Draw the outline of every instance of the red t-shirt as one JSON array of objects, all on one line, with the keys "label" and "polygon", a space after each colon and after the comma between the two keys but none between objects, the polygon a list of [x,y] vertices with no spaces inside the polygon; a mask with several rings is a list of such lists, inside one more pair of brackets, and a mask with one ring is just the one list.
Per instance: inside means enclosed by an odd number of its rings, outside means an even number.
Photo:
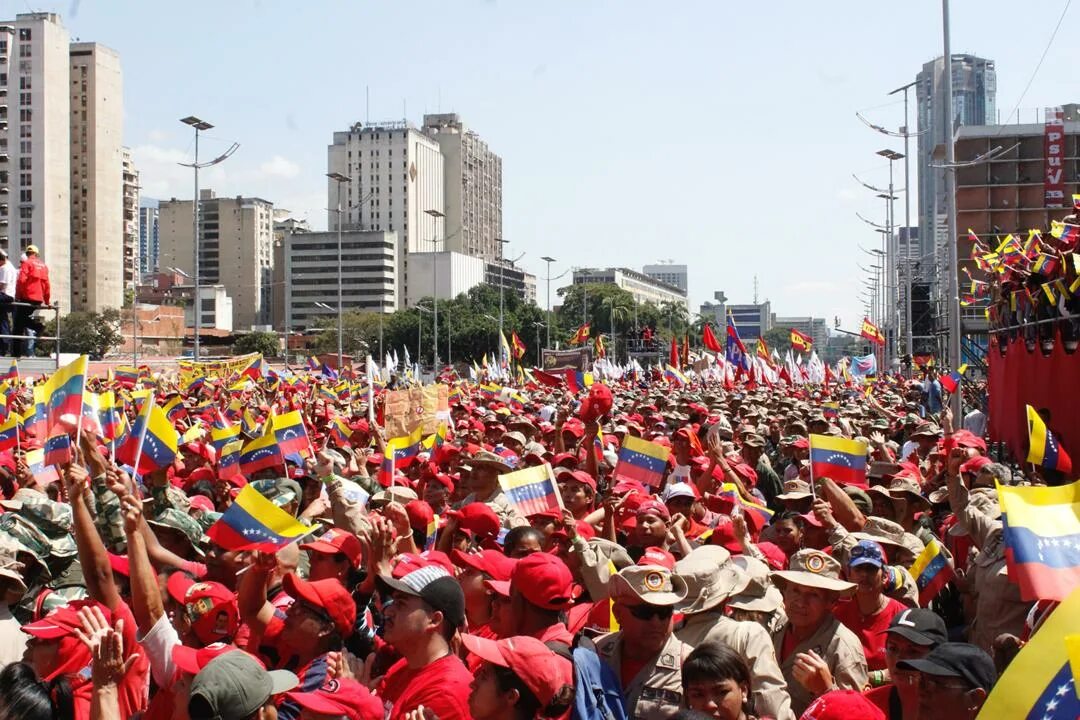
[{"label": "red t-shirt", "polygon": [[882,670],[887,668],[885,656],[886,631],[890,625],[893,618],[908,608],[895,599],[887,598],[887,602],[883,609],[870,616],[863,616],[855,599],[841,600],[835,606],[833,613],[839,621],[859,637],[866,657],[868,670]]},{"label": "red t-shirt", "polygon": [[[885,717],[891,720],[902,720],[902,710],[899,705],[899,697],[894,698],[895,692],[895,686],[891,683],[885,685],[870,689],[863,693],[864,697],[885,713]],[[901,711],[901,714],[893,714],[893,710]]]},{"label": "red t-shirt", "polygon": [[422,705],[441,720],[471,720],[468,702],[470,687],[473,678],[460,658],[452,653],[419,669],[409,669],[406,659],[401,659],[390,668],[380,685],[377,693],[389,710],[387,718],[399,718]]}]

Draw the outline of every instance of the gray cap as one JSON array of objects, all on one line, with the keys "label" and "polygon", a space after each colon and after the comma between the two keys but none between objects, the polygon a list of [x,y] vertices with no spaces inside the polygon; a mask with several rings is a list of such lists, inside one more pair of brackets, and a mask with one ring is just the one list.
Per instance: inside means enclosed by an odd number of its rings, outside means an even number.
[{"label": "gray cap", "polygon": [[209,662],[192,680],[188,704],[189,715],[194,720],[246,720],[267,703],[272,696],[295,688],[299,682],[296,675],[288,671],[267,671],[248,653],[238,650],[220,655]]}]

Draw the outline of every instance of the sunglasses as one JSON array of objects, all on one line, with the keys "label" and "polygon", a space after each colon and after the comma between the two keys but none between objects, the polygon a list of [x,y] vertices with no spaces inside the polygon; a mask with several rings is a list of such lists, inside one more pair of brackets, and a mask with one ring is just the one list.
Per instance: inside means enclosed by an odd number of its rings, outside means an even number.
[{"label": "sunglasses", "polygon": [[674,609],[670,606],[659,606],[643,604],[644,605],[629,606],[628,610],[635,619],[646,621],[655,618],[663,620],[669,620],[673,615]]}]

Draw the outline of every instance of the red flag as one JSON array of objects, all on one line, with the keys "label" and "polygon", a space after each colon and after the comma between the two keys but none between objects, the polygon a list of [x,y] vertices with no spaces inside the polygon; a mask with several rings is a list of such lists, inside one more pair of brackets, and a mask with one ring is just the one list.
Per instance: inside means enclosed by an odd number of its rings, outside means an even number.
[{"label": "red flag", "polygon": [[721,352],[722,348],[712,330],[710,325],[706,324],[703,331],[703,344],[706,349],[713,352]]},{"label": "red flag", "polygon": [[826,389],[828,389],[830,382],[835,379],[833,375],[829,364],[826,363],[825,365],[824,384]]},{"label": "red flag", "polygon": [[544,371],[534,367],[532,375],[541,384],[551,387],[561,387],[563,384],[563,379],[556,375]]},{"label": "red flag", "polygon": [[689,360],[689,339],[688,335],[684,335],[684,340],[681,360],[681,364],[680,368],[688,368],[690,363]]},{"label": "red flag", "polygon": [[678,344],[676,338],[672,336],[669,360],[669,364],[677,369],[680,369],[680,361]]}]

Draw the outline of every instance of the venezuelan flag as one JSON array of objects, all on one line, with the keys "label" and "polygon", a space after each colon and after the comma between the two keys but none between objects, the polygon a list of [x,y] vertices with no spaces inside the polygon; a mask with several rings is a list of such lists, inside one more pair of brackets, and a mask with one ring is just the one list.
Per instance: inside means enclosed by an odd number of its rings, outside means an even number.
[{"label": "venezuelan flag", "polygon": [[576,394],[589,387],[594,383],[594,378],[592,373],[575,371],[568,368],[565,372],[565,378],[568,389],[572,392]]},{"label": "venezuelan flag", "polygon": [[31,450],[26,453],[26,462],[29,470],[36,481],[43,485],[59,480],[59,474],[57,470],[54,466],[46,464],[45,459],[45,450],[42,448]]},{"label": "venezuelan flag", "polygon": [[919,605],[926,608],[948,582],[956,577],[953,565],[938,540],[932,538],[910,568],[910,572],[916,582],[919,592]]},{"label": "venezuelan flag", "polygon": [[502,386],[495,384],[487,383],[489,384],[481,384],[479,387],[480,394],[485,399],[493,399],[498,396],[502,389]]},{"label": "venezuelan flag", "polygon": [[215,417],[211,429],[211,443],[219,452],[229,443],[238,439],[241,430],[240,426],[232,423],[218,410],[215,410]]},{"label": "venezuelan flag", "polygon": [[183,398],[178,394],[173,396],[163,405],[163,410],[166,416],[171,422],[187,415],[187,410],[184,405]]},{"label": "venezuelan flag", "polygon": [[0,378],[0,380],[9,381],[16,381],[20,378],[17,362],[17,360],[13,359],[8,369]]},{"label": "venezuelan flag", "polygon": [[285,465],[283,454],[278,446],[275,434],[271,431],[252,441],[243,446],[240,459],[241,471],[245,474],[249,475],[264,469]]},{"label": "venezuelan flag", "polygon": [[352,431],[345,419],[340,416],[336,416],[331,419],[329,426],[330,428],[330,436],[339,446],[348,447]]},{"label": "venezuelan flag", "polygon": [[127,366],[117,366],[114,374],[116,382],[120,384],[122,387],[133,388],[137,382],[140,376],[139,368]]},{"label": "venezuelan flag", "polygon": [[56,424],[62,415],[68,414],[80,418],[82,411],[82,398],[85,387],[88,364],[88,356],[82,355],[71,363],[61,368],[44,383],[46,410],[46,421],[49,429]]},{"label": "venezuelan flag", "polygon": [[948,375],[939,378],[939,382],[942,388],[951,394],[956,392],[960,385],[961,380],[968,367],[965,363]]},{"label": "venezuelan flag", "polygon": [[811,477],[816,478],[828,477],[838,484],[867,487],[866,475],[867,449],[866,445],[857,441],[833,436],[810,434],[810,445]]},{"label": "venezuelan flag", "polygon": [[553,510],[561,511],[562,507],[561,495],[549,465],[545,464],[528,468],[499,476],[499,483],[510,503],[526,518],[538,513]]},{"label": "venezuelan flag", "polygon": [[240,474],[240,463],[243,444],[242,440],[238,439],[227,443],[221,448],[218,463],[218,476],[223,479],[226,479]]},{"label": "venezuelan flag", "polygon": [[33,405],[27,408],[23,417],[25,431],[38,439],[43,439],[47,431],[48,422],[47,418],[45,389],[43,385],[35,385],[33,389]]},{"label": "venezuelan flag", "polygon": [[8,412],[6,418],[0,425],[0,452],[12,449],[17,447],[19,442],[19,432],[20,418],[18,414],[13,412]]},{"label": "venezuelan flag", "polygon": [[1080,480],[1067,485],[1054,487],[1005,487],[998,485],[998,496],[1001,509],[1009,577],[1019,585],[1022,598],[1026,600],[1046,599],[1064,600],[1074,588],[1080,587]]},{"label": "venezuelan flag", "polygon": [[118,407],[114,391],[107,391],[97,396],[97,408],[102,435],[105,439],[112,440],[118,439],[121,428],[125,423],[121,422],[122,409]]},{"label": "venezuelan flag", "polygon": [[47,438],[44,444],[44,460],[46,464],[53,466],[62,466],[70,463],[72,459],[71,448],[71,441],[69,435],[63,431]]},{"label": "venezuelan flag", "polygon": [[659,487],[668,465],[670,449],[658,444],[628,434],[624,439],[618,454],[618,460],[612,476],[616,481],[621,480],[636,481],[648,486]]},{"label": "venezuelan flag", "polygon": [[250,438],[256,438],[262,436],[262,425],[249,408],[244,408],[242,418],[242,432]]},{"label": "venezuelan flag", "polygon": [[147,400],[133,424],[128,440],[120,450],[118,457],[134,467],[137,473],[144,474],[169,465],[175,460],[178,448],[178,433],[165,416],[164,411],[151,400]]},{"label": "venezuelan flag", "polygon": [[216,522],[206,531],[209,537],[225,549],[234,551],[257,550],[265,552],[273,552],[318,529],[304,525],[261,495],[252,485],[246,485],[240,492],[234,501]]},{"label": "venezuelan flag", "polygon": [[426,438],[422,442],[422,448],[426,451],[430,451],[443,445],[447,436],[447,427],[445,423],[440,423],[437,428],[436,432]]},{"label": "venezuelan flag", "polygon": [[298,411],[294,411],[279,415],[273,415],[271,423],[280,452],[284,455],[298,453],[302,456],[313,454],[310,441],[304,424],[302,414]]},{"label": "venezuelan flag", "polygon": [[1031,463],[1056,470],[1068,475],[1072,470],[1071,459],[1068,454],[1049,430],[1034,408],[1026,405],[1029,435],[1029,448],[1027,461]]},{"label": "venezuelan flag", "polygon": [[979,714],[979,718],[1041,718],[1074,720],[1080,716],[1080,697],[1077,693],[1080,669],[1080,589],[1076,589],[1056,608],[1008,666],[993,688]]},{"label": "venezuelan flag", "polygon": [[823,415],[827,418],[834,418],[838,417],[839,411],[839,402],[825,402],[823,405]]},{"label": "venezuelan flag", "polygon": [[685,387],[688,383],[688,379],[686,377],[680,370],[669,364],[664,371],[664,378],[669,381],[674,382],[681,387]]}]

